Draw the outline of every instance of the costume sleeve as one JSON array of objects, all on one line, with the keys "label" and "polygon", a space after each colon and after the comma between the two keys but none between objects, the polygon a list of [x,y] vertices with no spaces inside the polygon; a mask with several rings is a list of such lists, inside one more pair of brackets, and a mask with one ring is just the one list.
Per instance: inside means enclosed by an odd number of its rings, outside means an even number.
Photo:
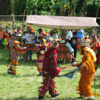
[{"label": "costume sleeve", "polygon": [[79,63],[77,63],[77,67],[81,67],[79,66],[83,63],[81,62]]},{"label": "costume sleeve", "polygon": [[57,54],[51,53],[53,54],[49,55],[50,63],[49,67],[50,65],[50,72],[51,78],[53,78],[59,75],[57,69],[57,63],[58,57],[57,59]]},{"label": "costume sleeve", "polygon": [[88,67],[92,67],[90,66],[91,62],[91,56],[88,54],[86,54],[85,62],[83,64],[87,69],[91,69]]}]

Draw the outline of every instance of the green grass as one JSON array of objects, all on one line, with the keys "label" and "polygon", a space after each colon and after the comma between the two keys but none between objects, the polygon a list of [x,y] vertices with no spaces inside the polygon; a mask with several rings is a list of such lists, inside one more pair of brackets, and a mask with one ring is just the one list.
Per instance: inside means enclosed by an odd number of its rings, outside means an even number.
[{"label": "green grass", "polygon": [[[7,70],[8,68],[6,66],[8,59],[8,50],[4,50],[4,48],[0,47],[0,100],[37,100],[38,94],[37,89],[41,86],[42,78],[37,76],[38,72],[36,66],[35,68],[36,62],[24,62],[24,63],[20,60],[19,59],[19,64],[17,68],[17,75],[9,75],[7,74]],[[76,91],[75,91],[78,84],[77,84],[79,80],[80,76],[80,73],[78,72],[76,72],[73,78],[74,79],[71,79],[64,77],[59,78],[55,78],[56,84],[56,89],[60,94],[59,96],[54,99],[57,100],[77,100],[76,98],[80,95],[76,94]],[[100,100],[100,72],[99,74],[100,69],[98,69],[98,71],[96,73],[96,88],[98,96],[94,98],[96,99],[94,100]],[[71,67],[64,70],[62,70],[60,74],[63,74],[69,71],[74,69],[74,67]],[[45,100],[52,100],[49,94],[47,93],[44,99]],[[64,64],[61,62],[58,63],[58,69],[61,66],[67,66],[70,64]],[[81,60],[82,56],[78,55],[80,54],[78,52],[77,60]],[[35,61],[36,59],[36,54],[34,51],[33,58]],[[94,85],[93,83],[92,88],[93,94],[94,92]]]}]

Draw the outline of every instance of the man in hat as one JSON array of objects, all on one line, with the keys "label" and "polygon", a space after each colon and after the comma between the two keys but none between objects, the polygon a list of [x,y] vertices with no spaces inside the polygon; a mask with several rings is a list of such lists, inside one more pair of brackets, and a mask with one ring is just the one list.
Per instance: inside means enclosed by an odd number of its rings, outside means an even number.
[{"label": "man in hat", "polygon": [[76,67],[80,68],[81,77],[79,82],[79,86],[76,88],[78,88],[77,91],[79,91],[80,97],[78,98],[86,98],[88,100],[93,100],[94,98],[91,88],[91,85],[92,77],[94,77],[95,69],[94,65],[94,61],[96,61],[96,59],[95,54],[93,50],[89,48],[89,44],[86,40],[85,42],[85,39],[80,39],[79,44],[80,42],[80,46],[79,50],[81,55],[83,55],[82,61],[79,63],[75,63],[71,65],[74,66],[78,66]]},{"label": "man in hat", "polygon": [[51,97],[55,97],[59,95],[59,93],[56,93],[58,92],[54,89],[55,87],[54,77],[57,77],[59,75],[57,69],[57,58],[58,60],[57,55],[57,44],[56,43],[52,43],[51,47],[50,45],[49,47],[45,53],[45,56],[43,62],[43,66],[42,70],[43,76],[43,83],[41,84],[43,84],[39,89],[39,95],[38,100],[42,100],[45,96],[46,92],[49,91],[49,95],[50,93]]},{"label": "man in hat", "polygon": [[53,40],[59,39],[58,38],[56,34],[53,30],[50,30],[50,34],[47,38],[48,42],[49,40],[49,38],[53,38]]}]

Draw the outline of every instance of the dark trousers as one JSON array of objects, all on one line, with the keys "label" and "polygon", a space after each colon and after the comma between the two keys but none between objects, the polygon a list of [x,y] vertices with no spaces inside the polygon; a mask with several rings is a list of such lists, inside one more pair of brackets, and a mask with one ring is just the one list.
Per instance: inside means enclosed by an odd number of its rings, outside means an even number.
[{"label": "dark trousers", "polygon": [[73,47],[74,51],[74,58],[76,58],[77,54],[77,47]]},{"label": "dark trousers", "polygon": [[3,40],[1,38],[0,41],[0,47],[2,44]]}]

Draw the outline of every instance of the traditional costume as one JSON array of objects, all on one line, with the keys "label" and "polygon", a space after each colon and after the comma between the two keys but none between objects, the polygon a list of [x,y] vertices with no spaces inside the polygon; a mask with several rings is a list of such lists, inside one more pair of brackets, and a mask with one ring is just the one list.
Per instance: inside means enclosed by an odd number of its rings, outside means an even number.
[{"label": "traditional costume", "polygon": [[93,50],[96,54],[97,61],[93,63],[95,64],[95,67],[96,71],[98,66],[99,68],[100,66],[100,52],[99,54],[100,50],[100,44],[97,39],[97,36],[95,35],[90,36],[92,37],[92,42],[90,44],[91,49],[93,49]]},{"label": "traditional costume", "polygon": [[57,54],[57,48],[56,44],[49,45],[48,43],[48,47],[51,47],[45,52],[45,56],[43,62],[43,66],[42,70],[43,76],[43,83],[41,84],[43,84],[39,89],[39,95],[38,100],[42,100],[44,97],[47,91],[49,91],[49,93],[51,96],[52,97],[58,96],[59,95],[55,89],[56,88],[55,85],[54,77],[56,77],[60,74],[58,74],[57,65],[57,59],[58,61]]},{"label": "traditional costume", "polygon": [[15,40],[14,42],[13,40],[13,42],[10,49],[10,65],[8,70],[7,73],[16,75],[17,74],[16,67],[18,64],[18,54],[21,53],[25,53],[25,51],[23,49],[22,51],[19,45],[19,42]]},{"label": "traditional costume", "polygon": [[[46,40],[45,39],[41,39],[43,40],[41,41],[39,46],[37,46],[37,69],[39,72],[39,76],[42,75],[42,69],[44,57],[46,45]],[[38,45],[38,44],[37,43],[37,45]]]},{"label": "traditional costume", "polygon": [[7,49],[9,38],[7,35],[7,33],[5,33],[4,36],[4,45],[5,49]]},{"label": "traditional costume", "polygon": [[80,94],[81,97],[80,98],[84,97],[88,99],[89,100],[95,99],[94,98],[94,97],[91,90],[91,85],[92,77],[94,77],[95,69],[94,65],[94,61],[96,61],[96,59],[94,51],[88,47],[89,45],[90,44],[86,41],[84,40],[86,39],[80,39],[80,47],[79,51],[80,49],[80,54],[83,55],[82,61],[79,63],[74,65],[78,65],[76,66],[80,68],[80,70],[81,76],[78,87],[77,86],[78,89],[76,90],[80,92],[77,93]]}]

